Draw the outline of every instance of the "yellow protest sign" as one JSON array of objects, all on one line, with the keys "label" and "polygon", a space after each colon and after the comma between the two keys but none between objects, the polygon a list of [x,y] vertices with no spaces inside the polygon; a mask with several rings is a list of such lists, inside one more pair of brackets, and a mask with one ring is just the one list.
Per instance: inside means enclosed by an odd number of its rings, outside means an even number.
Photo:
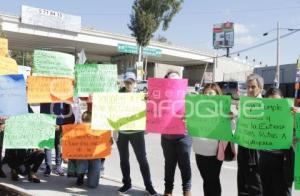
[{"label": "yellow protest sign", "polygon": [[4,57],[8,56],[8,40],[5,38],[0,38],[0,56],[4,56]]},{"label": "yellow protest sign", "polygon": [[15,60],[11,58],[3,56],[0,56],[0,75],[19,74],[18,73],[18,68],[17,64]]},{"label": "yellow protest sign", "polygon": [[67,125],[63,125],[62,130],[63,128],[62,147],[62,157],[69,159],[93,159],[104,158],[111,155],[111,131],[95,131],[91,129],[90,124],[69,124]]},{"label": "yellow protest sign", "polygon": [[27,80],[28,83],[27,92],[28,103],[45,103],[66,102],[73,102],[73,92],[74,87],[73,80],[69,78],[51,77],[30,76]]},{"label": "yellow protest sign", "polygon": [[141,93],[93,93],[93,106],[92,125],[92,129],[99,130],[145,130],[146,126],[146,109],[145,94]]}]

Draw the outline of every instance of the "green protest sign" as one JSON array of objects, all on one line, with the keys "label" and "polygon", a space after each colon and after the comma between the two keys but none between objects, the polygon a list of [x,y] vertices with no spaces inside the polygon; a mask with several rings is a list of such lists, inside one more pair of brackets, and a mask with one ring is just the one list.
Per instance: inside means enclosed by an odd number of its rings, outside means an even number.
[{"label": "green protest sign", "polygon": [[293,104],[293,99],[279,99],[242,97],[240,98],[239,109],[237,127],[234,137],[236,143],[247,148],[267,150],[276,149],[288,149],[292,146],[293,130],[293,115],[291,111],[291,108]]},{"label": "green protest sign", "polygon": [[300,140],[299,143],[298,141],[296,145],[295,160],[294,176],[294,180],[295,188],[296,190],[300,190]]},{"label": "green protest sign", "polygon": [[189,135],[193,137],[200,137],[216,139],[221,140],[231,141],[233,138],[231,128],[231,122],[229,114],[230,112],[231,100],[230,96],[216,96],[194,95],[187,95],[185,101],[185,105],[186,111],[185,115],[186,125]]},{"label": "green protest sign", "polygon": [[295,133],[296,137],[296,138],[300,138],[300,113],[296,113],[295,116],[295,125],[296,135]]},{"label": "green protest sign", "polygon": [[43,114],[35,114],[31,113],[25,115],[15,116],[8,118],[5,123],[4,140],[4,145],[6,149],[21,149],[42,148],[53,148],[54,144],[56,117],[51,115]]},{"label": "green protest sign", "polygon": [[76,82],[75,93],[80,96],[87,96],[92,93],[99,92],[118,92],[117,79],[117,65],[115,64],[77,64],[75,68],[75,74]]},{"label": "green protest sign", "polygon": [[75,60],[74,56],[69,54],[58,52],[53,51],[35,50],[34,53],[34,62],[33,75],[36,76],[46,76],[65,77],[69,77],[74,78],[74,70]]}]

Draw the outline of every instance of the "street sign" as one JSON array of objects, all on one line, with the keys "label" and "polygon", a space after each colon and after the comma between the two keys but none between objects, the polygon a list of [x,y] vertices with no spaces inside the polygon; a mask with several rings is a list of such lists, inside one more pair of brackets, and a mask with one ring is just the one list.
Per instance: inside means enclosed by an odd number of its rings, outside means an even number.
[{"label": "street sign", "polygon": [[[135,45],[122,44],[118,44],[118,52],[125,53],[134,54],[138,54],[138,47]],[[160,57],[161,55],[161,51],[162,53],[161,49],[145,47],[144,49],[143,47],[143,55],[146,56],[151,56]]]}]

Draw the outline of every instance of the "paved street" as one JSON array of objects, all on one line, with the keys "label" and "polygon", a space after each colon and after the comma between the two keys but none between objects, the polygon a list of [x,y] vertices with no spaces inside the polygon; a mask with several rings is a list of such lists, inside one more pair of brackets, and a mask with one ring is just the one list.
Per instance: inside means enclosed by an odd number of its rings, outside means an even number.
[{"label": "paved street", "polygon": [[[14,186],[25,189],[25,190],[34,195],[41,196],[47,195],[51,196],[82,195],[101,195],[110,196],[117,195],[117,190],[121,184],[121,173],[119,165],[119,155],[116,147],[114,144],[112,156],[106,161],[104,178],[100,178],[100,186],[96,189],[89,189],[86,187],[79,188],[75,186],[75,179],[69,179],[66,177],[61,177],[53,175],[50,177],[42,177],[43,183],[39,184],[28,183],[26,179],[20,181],[22,182],[13,183]],[[164,189],[164,183],[163,179],[164,171],[164,163],[162,151],[160,144],[160,135],[147,134],[146,137],[148,159],[149,161],[153,184],[158,192],[163,193]],[[225,162],[221,171],[222,195],[227,196],[232,196],[237,195],[236,184],[236,162]],[[138,196],[145,195],[142,179],[136,159],[132,150],[131,151],[130,157],[131,163],[131,175],[134,186],[135,185],[134,189],[129,192],[128,195]],[[202,186],[202,181],[194,159],[194,153],[192,153],[192,172],[193,176],[192,183],[192,195],[199,196],[203,195]],[[179,170],[177,169],[176,173],[174,195],[181,195],[181,179]],[[1,183],[10,184],[13,182],[9,179],[1,180]],[[300,192],[293,191],[293,196],[300,196]]]}]

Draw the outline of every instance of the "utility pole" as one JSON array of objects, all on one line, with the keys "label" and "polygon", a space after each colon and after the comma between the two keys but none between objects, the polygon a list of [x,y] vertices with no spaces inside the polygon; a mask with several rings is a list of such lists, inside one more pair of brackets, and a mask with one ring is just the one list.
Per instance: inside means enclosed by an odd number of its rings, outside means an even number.
[{"label": "utility pole", "polygon": [[279,22],[277,22],[277,43],[276,58],[276,72],[274,81],[276,88],[279,88],[280,84],[280,69],[279,58],[279,54],[280,38],[280,31]]}]

